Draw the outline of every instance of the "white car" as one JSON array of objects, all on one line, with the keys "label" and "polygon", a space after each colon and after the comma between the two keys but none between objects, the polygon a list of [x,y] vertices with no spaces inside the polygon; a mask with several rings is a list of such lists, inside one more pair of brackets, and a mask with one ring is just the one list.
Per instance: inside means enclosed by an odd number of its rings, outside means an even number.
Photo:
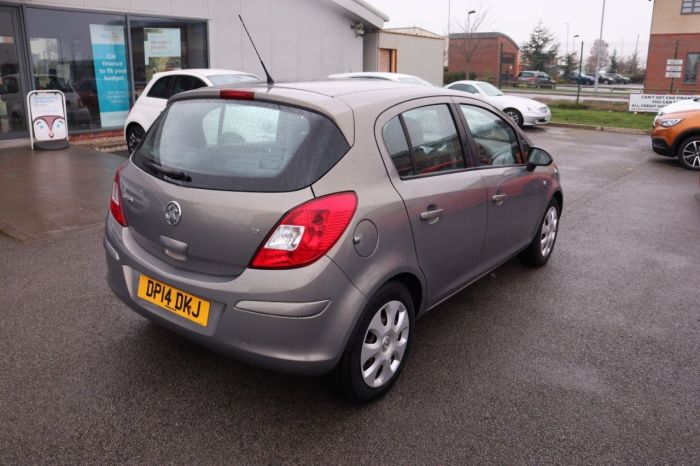
[{"label": "white car", "polygon": [[478,81],[456,81],[444,87],[451,89],[462,91],[489,103],[502,111],[521,127],[547,124],[551,119],[551,111],[547,105],[531,99],[515,96],[505,95],[497,88],[488,82]]},{"label": "white car", "polygon": [[182,92],[202,87],[245,82],[255,82],[260,81],[259,77],[252,74],[234,70],[216,69],[184,69],[171,71],[155,73],[144,89],[132,108],[125,122],[124,133],[130,154],[135,150],[154,121],[165,108],[168,100],[171,96]]},{"label": "white car", "polygon": [[681,100],[669,105],[662,108],[656,115],[654,123],[662,116],[669,113],[681,112],[683,111],[700,110],[700,97],[696,97],[691,99],[685,100]]},{"label": "white car", "polygon": [[397,82],[401,82],[409,84],[415,84],[429,86],[433,86],[432,84],[416,76],[401,73],[379,72],[356,72],[352,73],[346,73],[329,75],[328,79],[366,79],[387,80]]}]

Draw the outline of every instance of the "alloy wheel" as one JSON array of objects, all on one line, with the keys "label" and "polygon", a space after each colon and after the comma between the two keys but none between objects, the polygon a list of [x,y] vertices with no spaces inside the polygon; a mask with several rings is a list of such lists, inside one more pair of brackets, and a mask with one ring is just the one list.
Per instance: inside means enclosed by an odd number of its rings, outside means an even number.
[{"label": "alloy wheel", "polygon": [[140,143],[144,135],[144,131],[139,127],[135,127],[128,131],[127,144],[128,150],[130,154],[134,152]]},{"label": "alloy wheel", "polygon": [[681,155],[686,165],[693,168],[700,168],[700,141],[695,140],[689,143],[684,147]]},{"label": "alloy wheel", "polygon": [[396,374],[401,364],[408,343],[410,323],[407,308],[401,301],[393,300],[380,307],[370,322],[363,341],[360,360],[360,368],[363,380],[368,387],[377,388],[387,384]]},{"label": "alloy wheel", "polygon": [[508,111],[506,114],[507,116],[517,124],[521,123],[520,122],[520,118],[517,112],[513,111]]},{"label": "alloy wheel", "polygon": [[558,224],[558,215],[556,207],[550,206],[543,221],[540,239],[540,249],[543,257],[547,257],[552,251],[556,239]]}]

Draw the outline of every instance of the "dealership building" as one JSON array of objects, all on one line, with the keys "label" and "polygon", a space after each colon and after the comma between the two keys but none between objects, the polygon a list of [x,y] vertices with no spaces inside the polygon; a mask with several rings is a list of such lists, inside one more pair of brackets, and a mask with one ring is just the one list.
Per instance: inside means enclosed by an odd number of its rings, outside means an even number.
[{"label": "dealership building", "polygon": [[47,0],[20,2],[0,2],[0,141],[27,139],[26,94],[34,89],[59,89],[65,93],[70,133],[73,139],[95,134],[118,133],[134,101],[155,72],[180,68],[227,68],[261,75],[263,71],[237,17],[241,13],[269,70],[276,80],[319,79],[333,73],[363,70],[365,37],[383,28],[387,16],[362,0]]}]

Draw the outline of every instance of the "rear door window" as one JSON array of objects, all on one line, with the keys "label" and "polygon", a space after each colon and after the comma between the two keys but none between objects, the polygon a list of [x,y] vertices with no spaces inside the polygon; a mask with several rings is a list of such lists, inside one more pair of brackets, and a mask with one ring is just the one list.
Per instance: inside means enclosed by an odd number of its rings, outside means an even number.
[{"label": "rear door window", "polygon": [[[349,149],[349,145],[338,128],[329,118],[309,110],[259,101],[237,101],[217,99],[194,99],[175,102],[162,113],[134,155],[133,161],[144,170],[167,181],[188,186],[210,189],[258,192],[285,192],[303,189],[316,181],[335,165]],[[167,170],[180,172],[186,180],[179,181],[164,174],[152,165],[159,165]]]},{"label": "rear door window", "polygon": [[465,168],[465,160],[456,126],[451,113],[447,105],[434,105],[410,110],[402,115],[405,123],[411,145],[411,151],[415,167],[414,175],[419,175]]}]

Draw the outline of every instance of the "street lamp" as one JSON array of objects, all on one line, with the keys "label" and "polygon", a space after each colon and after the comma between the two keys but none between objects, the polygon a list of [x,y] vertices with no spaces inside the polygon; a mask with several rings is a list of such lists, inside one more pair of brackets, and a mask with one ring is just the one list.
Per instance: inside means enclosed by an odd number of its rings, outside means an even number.
[{"label": "street lamp", "polygon": [[597,52],[596,73],[595,78],[595,92],[598,92],[598,83],[600,76],[600,56],[602,41],[603,30],[605,13],[605,8],[606,0],[603,0],[602,12],[601,17],[601,25],[598,45]]},{"label": "street lamp", "polygon": [[566,22],[566,45],[565,54],[568,55],[569,35],[569,29],[570,23],[568,22]]},{"label": "street lamp", "polygon": [[[581,77],[582,69],[583,57],[584,43],[582,39],[581,44],[581,50],[579,66],[579,72],[577,82],[578,86],[577,87],[577,95],[576,104],[578,105],[580,100],[581,84]],[[575,39],[579,37],[579,35],[578,34],[574,36],[574,45],[575,43]]]},{"label": "street lamp", "polygon": [[469,33],[471,33],[470,22],[470,17],[471,15],[476,13],[476,10],[470,10],[467,15],[468,24],[467,31]]}]

